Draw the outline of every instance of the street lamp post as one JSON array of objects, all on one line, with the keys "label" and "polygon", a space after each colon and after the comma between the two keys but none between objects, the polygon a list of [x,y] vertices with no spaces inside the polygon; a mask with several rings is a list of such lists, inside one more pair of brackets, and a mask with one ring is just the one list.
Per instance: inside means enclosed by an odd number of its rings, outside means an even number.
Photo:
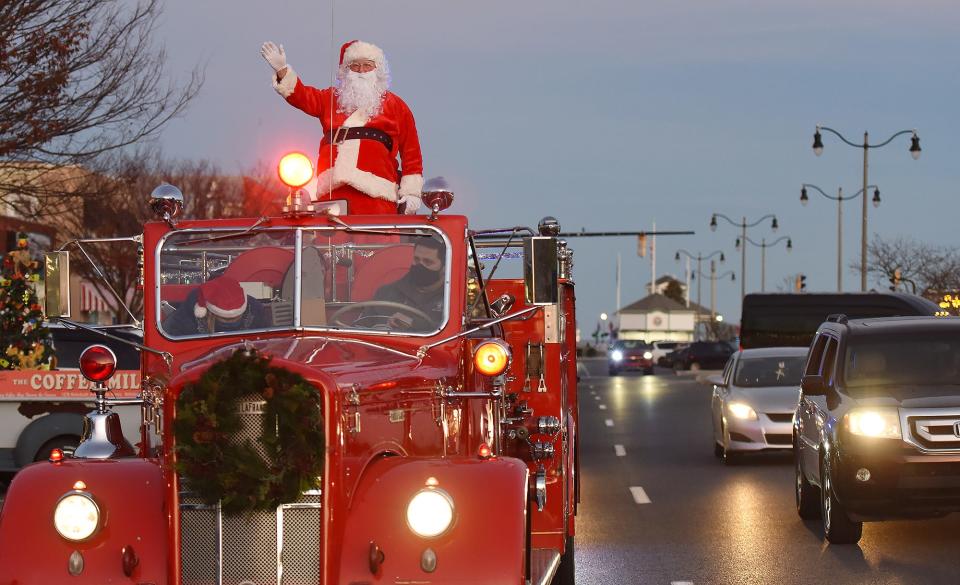
[{"label": "street lamp post", "polygon": [[[739,224],[724,214],[713,212],[709,226],[712,231],[716,231],[717,227],[717,218],[720,217],[732,225],[741,228],[741,239],[746,240],[746,228],[755,227],[768,218],[772,219],[771,224],[771,230],[776,232],[778,228],[778,224],[776,216],[772,214],[766,215],[749,224],[744,216]],[[741,247],[741,302],[746,295],[746,274],[745,269],[746,261],[745,257],[746,246]]]},{"label": "street lamp post", "polygon": [[[812,188],[826,198],[837,201],[837,230],[838,234],[837,255],[837,292],[842,292],[842,276],[843,272],[842,265],[842,206],[843,202],[855,199],[865,192],[862,189],[855,194],[850,196],[844,196],[842,188],[838,188],[838,196],[829,195],[816,185],[804,183],[802,186],[800,200],[802,205],[806,206],[809,200],[807,188]],[[875,207],[879,207],[881,201],[879,189],[874,185],[870,185],[867,189],[874,188],[874,193],[872,202]]]},{"label": "street lamp post", "polygon": [[[745,242],[761,248],[761,292],[765,292],[765,257],[767,248],[775,246],[785,240],[788,253],[792,251],[792,239],[788,236],[783,236],[768,244],[765,239],[761,239],[760,243],[755,242],[751,238],[746,237]],[[739,249],[743,245],[739,237],[736,241],[736,248]]]},{"label": "street lamp post", "polygon": [[736,282],[736,275],[731,269],[718,276],[716,273],[716,260],[710,260],[710,276],[704,274],[698,270],[694,275],[701,279],[705,278],[709,278],[711,282],[711,323],[716,319],[716,297],[717,293],[716,288],[716,284],[718,280],[729,276],[731,277],[731,282]]},{"label": "street lamp post", "polygon": [[[711,259],[715,256],[719,255],[719,259],[721,263],[725,262],[725,257],[722,251],[717,250],[707,255],[703,255],[700,251],[695,255],[683,249],[679,249],[675,255],[675,261],[679,262],[681,258],[681,254],[687,257],[688,261],[692,259],[697,261],[696,273],[700,273],[703,260]],[[700,280],[697,280],[697,303],[696,318],[698,325],[701,319],[700,308],[702,306],[701,297],[701,289]]]},{"label": "street lamp post", "polygon": [[[824,147],[821,134],[821,130],[827,131],[833,134],[846,144],[853,147],[863,149],[863,171],[862,192],[866,193],[869,189],[868,174],[868,153],[871,148],[879,148],[885,146],[901,135],[910,134],[912,135],[909,151],[914,160],[919,158],[921,151],[918,135],[916,129],[896,132],[885,141],[877,144],[869,144],[869,132],[864,132],[863,144],[859,144],[852,142],[834,129],[821,125],[817,125],[814,137],[813,149],[816,156],[821,156]],[[867,198],[864,196],[862,205],[861,266],[861,292],[867,292],[867,215],[868,209]]]}]

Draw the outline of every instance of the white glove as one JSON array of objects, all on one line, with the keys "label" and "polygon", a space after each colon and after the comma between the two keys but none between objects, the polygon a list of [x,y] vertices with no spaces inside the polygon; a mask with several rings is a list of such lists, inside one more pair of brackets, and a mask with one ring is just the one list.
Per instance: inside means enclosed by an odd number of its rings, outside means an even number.
[{"label": "white glove", "polygon": [[260,52],[262,56],[274,70],[276,73],[287,67],[287,64],[284,49],[282,45],[278,46],[272,42],[269,41],[262,44]]},{"label": "white glove", "polygon": [[405,215],[413,215],[419,210],[422,205],[421,198],[414,195],[405,195],[399,198],[399,203],[406,204],[404,212]]}]

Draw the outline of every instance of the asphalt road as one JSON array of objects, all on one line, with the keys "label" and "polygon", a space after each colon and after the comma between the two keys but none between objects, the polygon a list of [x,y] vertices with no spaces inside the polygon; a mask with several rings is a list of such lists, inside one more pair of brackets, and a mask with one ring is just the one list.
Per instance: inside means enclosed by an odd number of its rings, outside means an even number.
[{"label": "asphalt road", "polygon": [[762,455],[730,468],[714,457],[711,440],[710,388],[689,377],[679,377],[660,369],[654,377],[635,374],[607,377],[605,360],[584,360],[580,387],[581,499],[577,521],[577,574],[579,583],[630,584],[955,584],[960,582],[960,514],[934,520],[866,523],[860,545],[828,545],[821,537],[819,522],[803,522],[794,508],[792,460],[789,455]]},{"label": "asphalt road", "polygon": [[960,514],[936,520],[867,523],[859,546],[827,545],[822,539],[818,523],[800,521],[793,502],[793,472],[789,456],[760,456],[730,468],[712,455],[708,388],[691,377],[678,377],[659,369],[656,376],[627,375],[608,378],[604,360],[584,360],[581,384],[581,430],[582,499],[577,520],[577,581],[583,585],[790,584],[960,584]]}]

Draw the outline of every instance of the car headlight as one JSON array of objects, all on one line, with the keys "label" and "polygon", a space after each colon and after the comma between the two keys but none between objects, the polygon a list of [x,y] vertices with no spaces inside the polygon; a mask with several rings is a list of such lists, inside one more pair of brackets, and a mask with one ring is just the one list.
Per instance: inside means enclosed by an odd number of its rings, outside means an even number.
[{"label": "car headlight", "polygon": [[648,351],[647,351],[643,353],[643,358],[648,360],[653,358],[653,356],[652,352]]},{"label": "car headlight", "polygon": [[621,361],[623,358],[623,354],[622,352],[618,350],[614,350],[611,354],[611,358],[615,361]]},{"label": "car headlight", "polygon": [[411,530],[417,535],[424,538],[431,538],[443,534],[452,524],[454,513],[454,506],[452,498],[445,491],[435,488],[426,488],[414,495],[407,507],[407,523]]},{"label": "car headlight", "polygon": [[745,420],[757,420],[758,416],[753,408],[747,404],[742,402],[731,402],[726,405],[728,410],[735,418]]},{"label": "car headlight", "polygon": [[56,506],[54,516],[54,525],[58,533],[64,538],[71,541],[84,541],[96,532],[100,523],[100,511],[92,496],[84,492],[69,492],[60,498]]},{"label": "car headlight", "polygon": [[901,430],[899,416],[897,410],[871,409],[854,410],[847,414],[847,420],[848,428],[852,434],[869,437],[896,439],[901,438]]}]

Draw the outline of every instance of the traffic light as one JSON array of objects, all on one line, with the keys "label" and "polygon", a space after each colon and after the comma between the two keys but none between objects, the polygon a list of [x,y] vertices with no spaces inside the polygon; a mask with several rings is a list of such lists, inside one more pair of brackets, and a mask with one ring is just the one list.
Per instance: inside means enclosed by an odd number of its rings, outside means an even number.
[{"label": "traffic light", "polygon": [[806,276],[803,274],[798,274],[796,277],[795,286],[796,292],[801,293],[805,291],[806,287]]},{"label": "traffic light", "polygon": [[647,249],[647,235],[644,233],[638,234],[637,251],[639,257],[646,257]]}]

